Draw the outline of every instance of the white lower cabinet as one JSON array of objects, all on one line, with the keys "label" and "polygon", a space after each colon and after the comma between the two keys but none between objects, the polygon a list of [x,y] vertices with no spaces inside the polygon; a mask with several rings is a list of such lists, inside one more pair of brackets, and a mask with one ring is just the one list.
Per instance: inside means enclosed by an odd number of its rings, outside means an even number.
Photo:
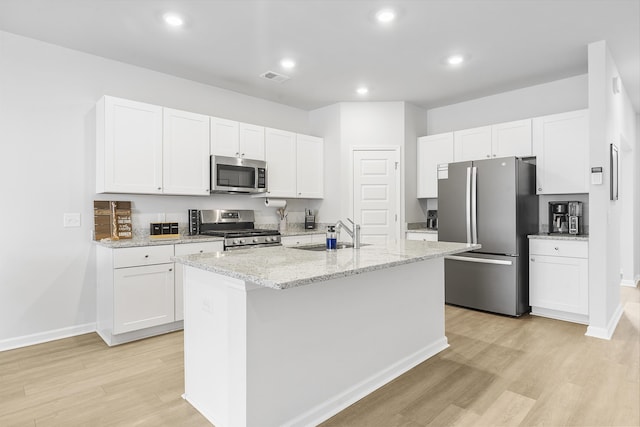
[{"label": "white lower cabinet", "polygon": [[406,234],[406,240],[427,241],[438,241],[438,237],[437,233],[429,233],[415,232],[407,231]]},{"label": "white lower cabinet", "polygon": [[588,302],[588,241],[533,239],[529,243],[529,290],[531,314],[579,323],[588,324],[589,319]]},{"label": "white lower cabinet", "polygon": [[[207,242],[197,243],[181,244],[175,245],[175,255],[180,256],[204,253],[216,252],[220,252],[224,250],[222,241],[215,242]],[[175,263],[175,290],[174,294],[175,304],[175,320],[179,321],[184,319],[183,279],[184,267],[182,263]]]},{"label": "white lower cabinet", "polygon": [[174,263],[168,263],[155,265],[114,269],[113,294],[114,307],[113,334],[119,334],[169,323],[174,321]]}]

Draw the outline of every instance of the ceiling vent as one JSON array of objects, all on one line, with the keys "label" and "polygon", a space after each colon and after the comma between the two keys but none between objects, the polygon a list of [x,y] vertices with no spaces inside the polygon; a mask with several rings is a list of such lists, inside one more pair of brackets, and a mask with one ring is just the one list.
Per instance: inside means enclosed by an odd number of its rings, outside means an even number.
[{"label": "ceiling vent", "polygon": [[265,79],[279,83],[285,82],[285,81],[290,79],[291,78],[282,74],[276,73],[272,71],[268,71],[264,73],[259,76]]}]

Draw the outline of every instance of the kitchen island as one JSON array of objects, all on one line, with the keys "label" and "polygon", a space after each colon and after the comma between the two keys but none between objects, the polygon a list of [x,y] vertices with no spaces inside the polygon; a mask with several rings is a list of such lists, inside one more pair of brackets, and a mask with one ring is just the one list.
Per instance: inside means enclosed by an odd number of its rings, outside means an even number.
[{"label": "kitchen island", "polygon": [[341,249],[332,252],[276,247],[176,257],[174,261],[184,263],[185,303],[184,339],[185,375],[185,399],[217,427],[240,426],[314,426],[449,346],[444,331],[444,256],[477,249],[481,246],[455,243],[400,240],[387,246],[365,246],[359,249]]}]

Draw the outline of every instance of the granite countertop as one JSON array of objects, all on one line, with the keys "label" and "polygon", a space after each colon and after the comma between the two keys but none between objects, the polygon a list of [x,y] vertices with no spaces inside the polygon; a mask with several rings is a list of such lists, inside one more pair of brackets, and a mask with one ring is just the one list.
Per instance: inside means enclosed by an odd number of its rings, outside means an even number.
[{"label": "granite countertop", "polygon": [[123,248],[148,246],[169,245],[177,244],[198,243],[221,241],[225,240],[221,237],[207,236],[197,235],[193,236],[189,235],[181,235],[180,237],[174,238],[150,238],[149,236],[139,237],[135,237],[131,239],[114,240],[104,239],[94,243],[110,248]]},{"label": "granite countertop", "polygon": [[555,234],[542,233],[538,234],[534,234],[526,236],[530,239],[556,240],[567,240],[588,241],[590,236],[586,234],[579,235],[565,234]]},{"label": "granite countertop", "polygon": [[416,229],[409,229],[405,232],[418,233],[433,234],[437,234],[439,230],[435,229],[422,228],[418,228]]},{"label": "granite countertop", "polygon": [[414,241],[399,240],[386,246],[368,245],[356,250],[352,249],[340,249],[336,251],[311,251],[281,246],[232,251],[213,254],[203,254],[173,257],[174,261],[190,266],[275,289],[286,289],[362,273],[478,249],[482,246],[462,243]]}]

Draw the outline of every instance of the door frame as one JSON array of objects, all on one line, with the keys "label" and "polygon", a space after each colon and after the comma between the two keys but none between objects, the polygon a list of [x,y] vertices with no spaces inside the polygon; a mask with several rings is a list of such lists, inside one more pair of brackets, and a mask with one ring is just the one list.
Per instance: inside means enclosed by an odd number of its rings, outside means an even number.
[{"label": "door frame", "polygon": [[401,147],[392,145],[381,145],[379,146],[352,146],[350,151],[349,174],[350,179],[349,192],[349,197],[348,210],[350,218],[355,218],[355,210],[354,187],[355,183],[354,170],[354,165],[355,153],[359,151],[375,151],[394,152],[397,160],[396,177],[396,196],[395,201],[398,218],[395,224],[396,239],[403,239],[401,224],[403,220],[404,216],[403,206],[402,202],[403,198],[401,193],[402,187],[402,176],[401,172],[403,168]]}]

